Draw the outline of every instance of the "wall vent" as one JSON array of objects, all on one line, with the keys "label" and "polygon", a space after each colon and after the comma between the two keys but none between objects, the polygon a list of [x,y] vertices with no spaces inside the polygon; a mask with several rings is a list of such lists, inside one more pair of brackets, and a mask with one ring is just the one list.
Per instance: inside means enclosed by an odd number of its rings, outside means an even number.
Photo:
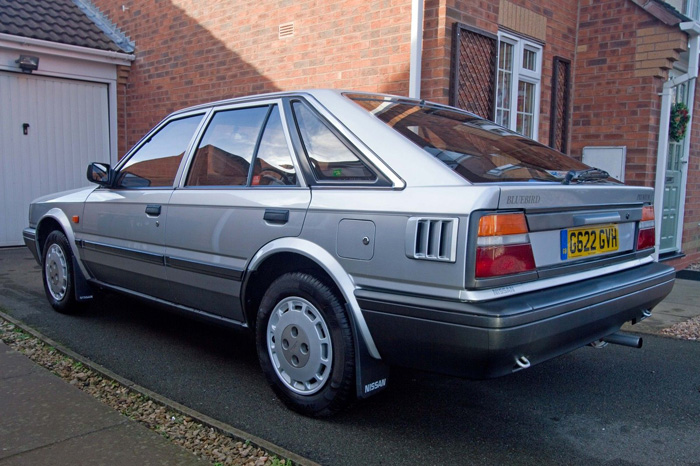
[{"label": "wall vent", "polygon": [[294,25],[293,21],[288,23],[280,24],[278,28],[278,35],[279,39],[282,39],[294,36]]},{"label": "wall vent", "polygon": [[455,262],[456,258],[458,222],[458,219],[451,218],[423,218],[413,217],[408,220],[406,236],[406,253],[408,257],[416,259],[450,262]]}]

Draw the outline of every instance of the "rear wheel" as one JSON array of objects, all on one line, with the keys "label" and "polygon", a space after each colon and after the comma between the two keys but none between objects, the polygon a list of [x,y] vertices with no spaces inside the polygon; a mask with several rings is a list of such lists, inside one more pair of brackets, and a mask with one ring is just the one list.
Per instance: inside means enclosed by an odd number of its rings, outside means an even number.
[{"label": "rear wheel", "polygon": [[74,284],[74,276],[72,254],[67,238],[61,231],[53,231],[48,236],[44,245],[42,266],[43,270],[43,282],[46,295],[51,305],[56,311],[64,313],[73,313],[80,309],[80,303],[75,299]]},{"label": "rear wheel", "polygon": [[329,416],[343,409],[351,402],[354,386],[354,343],[349,321],[341,301],[331,288],[311,275],[303,273],[287,273],[273,282],[264,295],[258,313],[256,331],[257,351],[261,366],[268,382],[281,400],[290,408],[305,415],[317,417]]}]

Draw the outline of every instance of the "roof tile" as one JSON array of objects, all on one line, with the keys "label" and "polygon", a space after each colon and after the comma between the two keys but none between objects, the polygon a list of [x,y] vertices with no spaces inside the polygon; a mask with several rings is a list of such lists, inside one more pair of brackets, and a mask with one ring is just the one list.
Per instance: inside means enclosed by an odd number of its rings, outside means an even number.
[{"label": "roof tile", "polygon": [[0,33],[8,34],[60,43],[104,50],[122,52],[123,50],[92,21],[87,16],[72,0],[0,0]]}]

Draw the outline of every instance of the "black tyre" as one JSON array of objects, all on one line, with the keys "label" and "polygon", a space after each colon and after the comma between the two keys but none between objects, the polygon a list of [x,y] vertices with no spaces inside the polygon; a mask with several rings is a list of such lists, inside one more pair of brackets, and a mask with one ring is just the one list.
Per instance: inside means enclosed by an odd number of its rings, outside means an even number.
[{"label": "black tyre", "polygon": [[47,238],[43,250],[42,271],[45,293],[52,307],[57,311],[63,313],[75,313],[82,307],[75,297],[74,286],[74,274],[71,248],[65,235],[60,231],[52,231]]},{"label": "black tyre", "polygon": [[280,399],[290,408],[304,415],[316,417],[330,416],[345,408],[353,400],[355,375],[355,357],[352,330],[342,303],[332,289],[311,275],[304,273],[287,273],[273,282],[264,295],[258,312],[256,328],[256,341],[259,360],[266,379]]}]

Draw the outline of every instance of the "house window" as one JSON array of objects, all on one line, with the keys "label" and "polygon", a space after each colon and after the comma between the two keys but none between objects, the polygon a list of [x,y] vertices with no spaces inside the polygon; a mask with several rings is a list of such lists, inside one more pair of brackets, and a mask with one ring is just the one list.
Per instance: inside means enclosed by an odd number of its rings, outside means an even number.
[{"label": "house window", "polygon": [[499,33],[498,62],[498,68],[496,102],[496,122],[517,132],[533,139],[537,139],[539,108],[539,101],[541,74],[541,62],[542,50],[541,46],[531,41],[507,34]]},{"label": "house window", "polygon": [[700,21],[700,0],[684,0],[683,3],[684,4],[682,8],[675,4],[677,2],[668,1],[668,3],[680,10],[684,12],[685,15],[697,21]]}]

